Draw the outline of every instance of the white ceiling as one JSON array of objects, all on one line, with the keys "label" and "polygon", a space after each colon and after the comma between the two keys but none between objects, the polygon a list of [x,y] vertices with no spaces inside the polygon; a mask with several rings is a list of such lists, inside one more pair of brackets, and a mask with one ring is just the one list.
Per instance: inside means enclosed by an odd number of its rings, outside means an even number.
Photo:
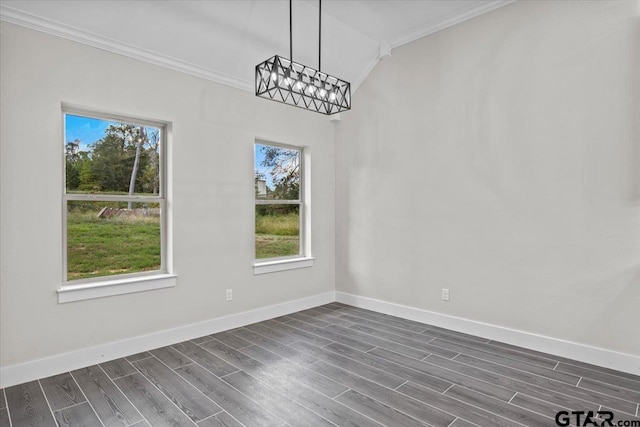
[{"label": "white ceiling", "polygon": [[[289,9],[287,0],[139,1],[101,0],[86,1],[64,0],[1,0],[0,19],[39,30],[247,90],[254,90],[254,65],[276,54],[289,58]],[[325,0],[322,5],[322,70],[352,83],[352,91],[362,82],[380,58],[380,53],[509,3],[514,0]],[[316,0],[293,0],[293,60],[317,69],[318,53],[318,5]]]}]

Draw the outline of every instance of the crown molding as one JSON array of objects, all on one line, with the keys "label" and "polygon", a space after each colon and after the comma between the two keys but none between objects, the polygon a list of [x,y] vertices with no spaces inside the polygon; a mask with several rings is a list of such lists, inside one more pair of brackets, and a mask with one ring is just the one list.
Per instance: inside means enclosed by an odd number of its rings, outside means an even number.
[{"label": "crown molding", "polygon": [[[0,5],[0,21],[11,23],[115,53],[174,70],[248,92],[254,92],[253,81],[244,80],[165,55],[124,43],[32,14],[21,11],[4,5]],[[388,41],[380,44],[388,48],[383,51],[390,55],[390,50],[437,32],[516,1],[517,0],[495,0],[465,12],[417,29]],[[366,65],[352,86],[353,94],[355,92],[381,59],[380,53],[384,50],[375,49]]]},{"label": "crown molding", "polygon": [[352,93],[355,94],[355,93],[364,81],[375,67],[381,59],[380,52],[379,48],[376,48],[372,53],[369,58],[367,62],[366,66],[352,85]]},{"label": "crown molding", "polygon": [[125,56],[178,71],[187,74],[246,91],[253,92],[254,88],[253,82],[240,79],[186,62],[172,57],[117,41],[86,31],[77,29],[67,25],[35,15],[14,9],[0,4],[0,21],[11,23],[84,44]]},{"label": "crown molding", "polygon": [[453,15],[446,19],[421,27],[389,41],[380,43],[378,49],[375,50],[361,73],[352,86],[354,94],[364,81],[375,67],[379,61],[391,55],[392,49],[396,48],[445,29],[514,2],[517,0],[496,0],[459,14]]},{"label": "crown molding", "polygon": [[495,0],[481,5],[475,8],[466,11],[462,13],[453,15],[446,19],[424,26],[388,41],[388,43],[392,49],[445,29],[452,26],[501,7],[517,1],[515,0]]}]

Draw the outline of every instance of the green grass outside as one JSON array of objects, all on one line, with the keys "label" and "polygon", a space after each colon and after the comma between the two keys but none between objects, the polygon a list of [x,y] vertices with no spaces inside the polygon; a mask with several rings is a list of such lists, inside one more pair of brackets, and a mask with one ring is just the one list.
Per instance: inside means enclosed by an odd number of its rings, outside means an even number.
[{"label": "green grass outside", "polygon": [[73,211],[68,213],[67,220],[67,279],[71,280],[155,270],[159,270],[161,265],[160,222],[159,217],[137,217],[127,218],[117,217],[106,219],[97,218],[97,211],[81,212]]},{"label": "green grass outside", "polygon": [[255,258],[260,259],[296,255],[300,253],[299,224],[299,216],[297,212],[285,214],[265,215],[256,214]]},{"label": "green grass outside", "polygon": [[[129,217],[97,218],[97,212],[93,210],[82,211],[78,209],[67,213],[67,279],[73,280],[149,271],[159,270],[161,265],[160,222],[158,217]],[[260,259],[296,255],[300,253],[299,224],[299,216],[296,212],[283,215],[256,215],[255,257]]]},{"label": "green grass outside", "polygon": [[255,253],[256,259],[279,257],[299,254],[299,236],[293,236],[261,235],[257,234],[255,238]]}]

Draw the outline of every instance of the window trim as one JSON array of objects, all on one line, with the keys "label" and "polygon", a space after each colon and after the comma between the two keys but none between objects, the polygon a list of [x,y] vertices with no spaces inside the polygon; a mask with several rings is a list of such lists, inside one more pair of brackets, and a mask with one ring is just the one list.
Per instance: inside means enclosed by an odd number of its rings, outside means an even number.
[{"label": "window trim", "polygon": [[[253,196],[254,215],[253,226],[253,269],[255,275],[302,268],[312,267],[315,259],[312,255],[311,246],[311,220],[310,197],[310,148],[306,146],[279,143],[260,138],[254,138],[254,152],[253,167],[255,171],[255,145],[264,145],[298,151],[300,155],[300,183],[299,196],[297,200],[261,200]],[[294,204],[299,206],[299,254],[281,257],[261,258],[255,258],[255,206],[268,204]]]},{"label": "window trim", "polygon": [[[169,173],[168,154],[171,136],[171,122],[144,118],[133,115],[124,115],[91,108],[62,103],[61,113],[62,127],[62,142],[66,145],[66,115],[73,115],[90,118],[158,128],[162,134],[159,153],[159,184],[157,196],[139,195],[118,195],[87,193],[83,194],[68,194],[66,186],[66,160],[64,150],[62,150],[62,232],[62,286],[57,290],[59,303],[116,295],[175,286],[177,276],[171,273],[172,265],[170,246],[171,235],[169,231],[170,215],[168,211]],[[67,249],[67,207],[68,201],[123,201],[158,203],[160,207],[160,242],[161,248],[160,269],[154,270],[73,280],[68,280]]]},{"label": "window trim", "polygon": [[81,284],[77,284],[67,285],[63,284],[57,291],[58,297],[58,303],[65,303],[118,295],[140,292],[151,290],[167,288],[176,286],[177,279],[177,275],[166,273],[160,273],[151,275],[146,274],[135,277],[107,276],[112,278],[119,277],[118,279],[106,280],[102,280],[98,282],[86,282]]},{"label": "window trim", "polygon": [[254,275],[257,275],[275,272],[312,267],[314,264],[315,257],[297,257],[295,258],[270,258],[269,261],[254,263],[253,267]]}]

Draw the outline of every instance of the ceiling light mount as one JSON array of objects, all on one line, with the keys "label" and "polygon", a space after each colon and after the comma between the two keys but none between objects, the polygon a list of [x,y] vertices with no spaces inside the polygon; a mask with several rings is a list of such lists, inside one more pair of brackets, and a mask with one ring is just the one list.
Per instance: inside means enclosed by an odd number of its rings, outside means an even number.
[{"label": "ceiling light mount", "polygon": [[319,0],[319,35],[318,58],[318,70],[293,61],[292,56],[292,1],[289,0],[290,50],[290,59],[276,55],[257,65],[255,69],[256,96],[265,98],[317,112],[329,115],[349,110],[351,106],[351,98],[350,83],[320,71],[321,57],[321,0]]}]

